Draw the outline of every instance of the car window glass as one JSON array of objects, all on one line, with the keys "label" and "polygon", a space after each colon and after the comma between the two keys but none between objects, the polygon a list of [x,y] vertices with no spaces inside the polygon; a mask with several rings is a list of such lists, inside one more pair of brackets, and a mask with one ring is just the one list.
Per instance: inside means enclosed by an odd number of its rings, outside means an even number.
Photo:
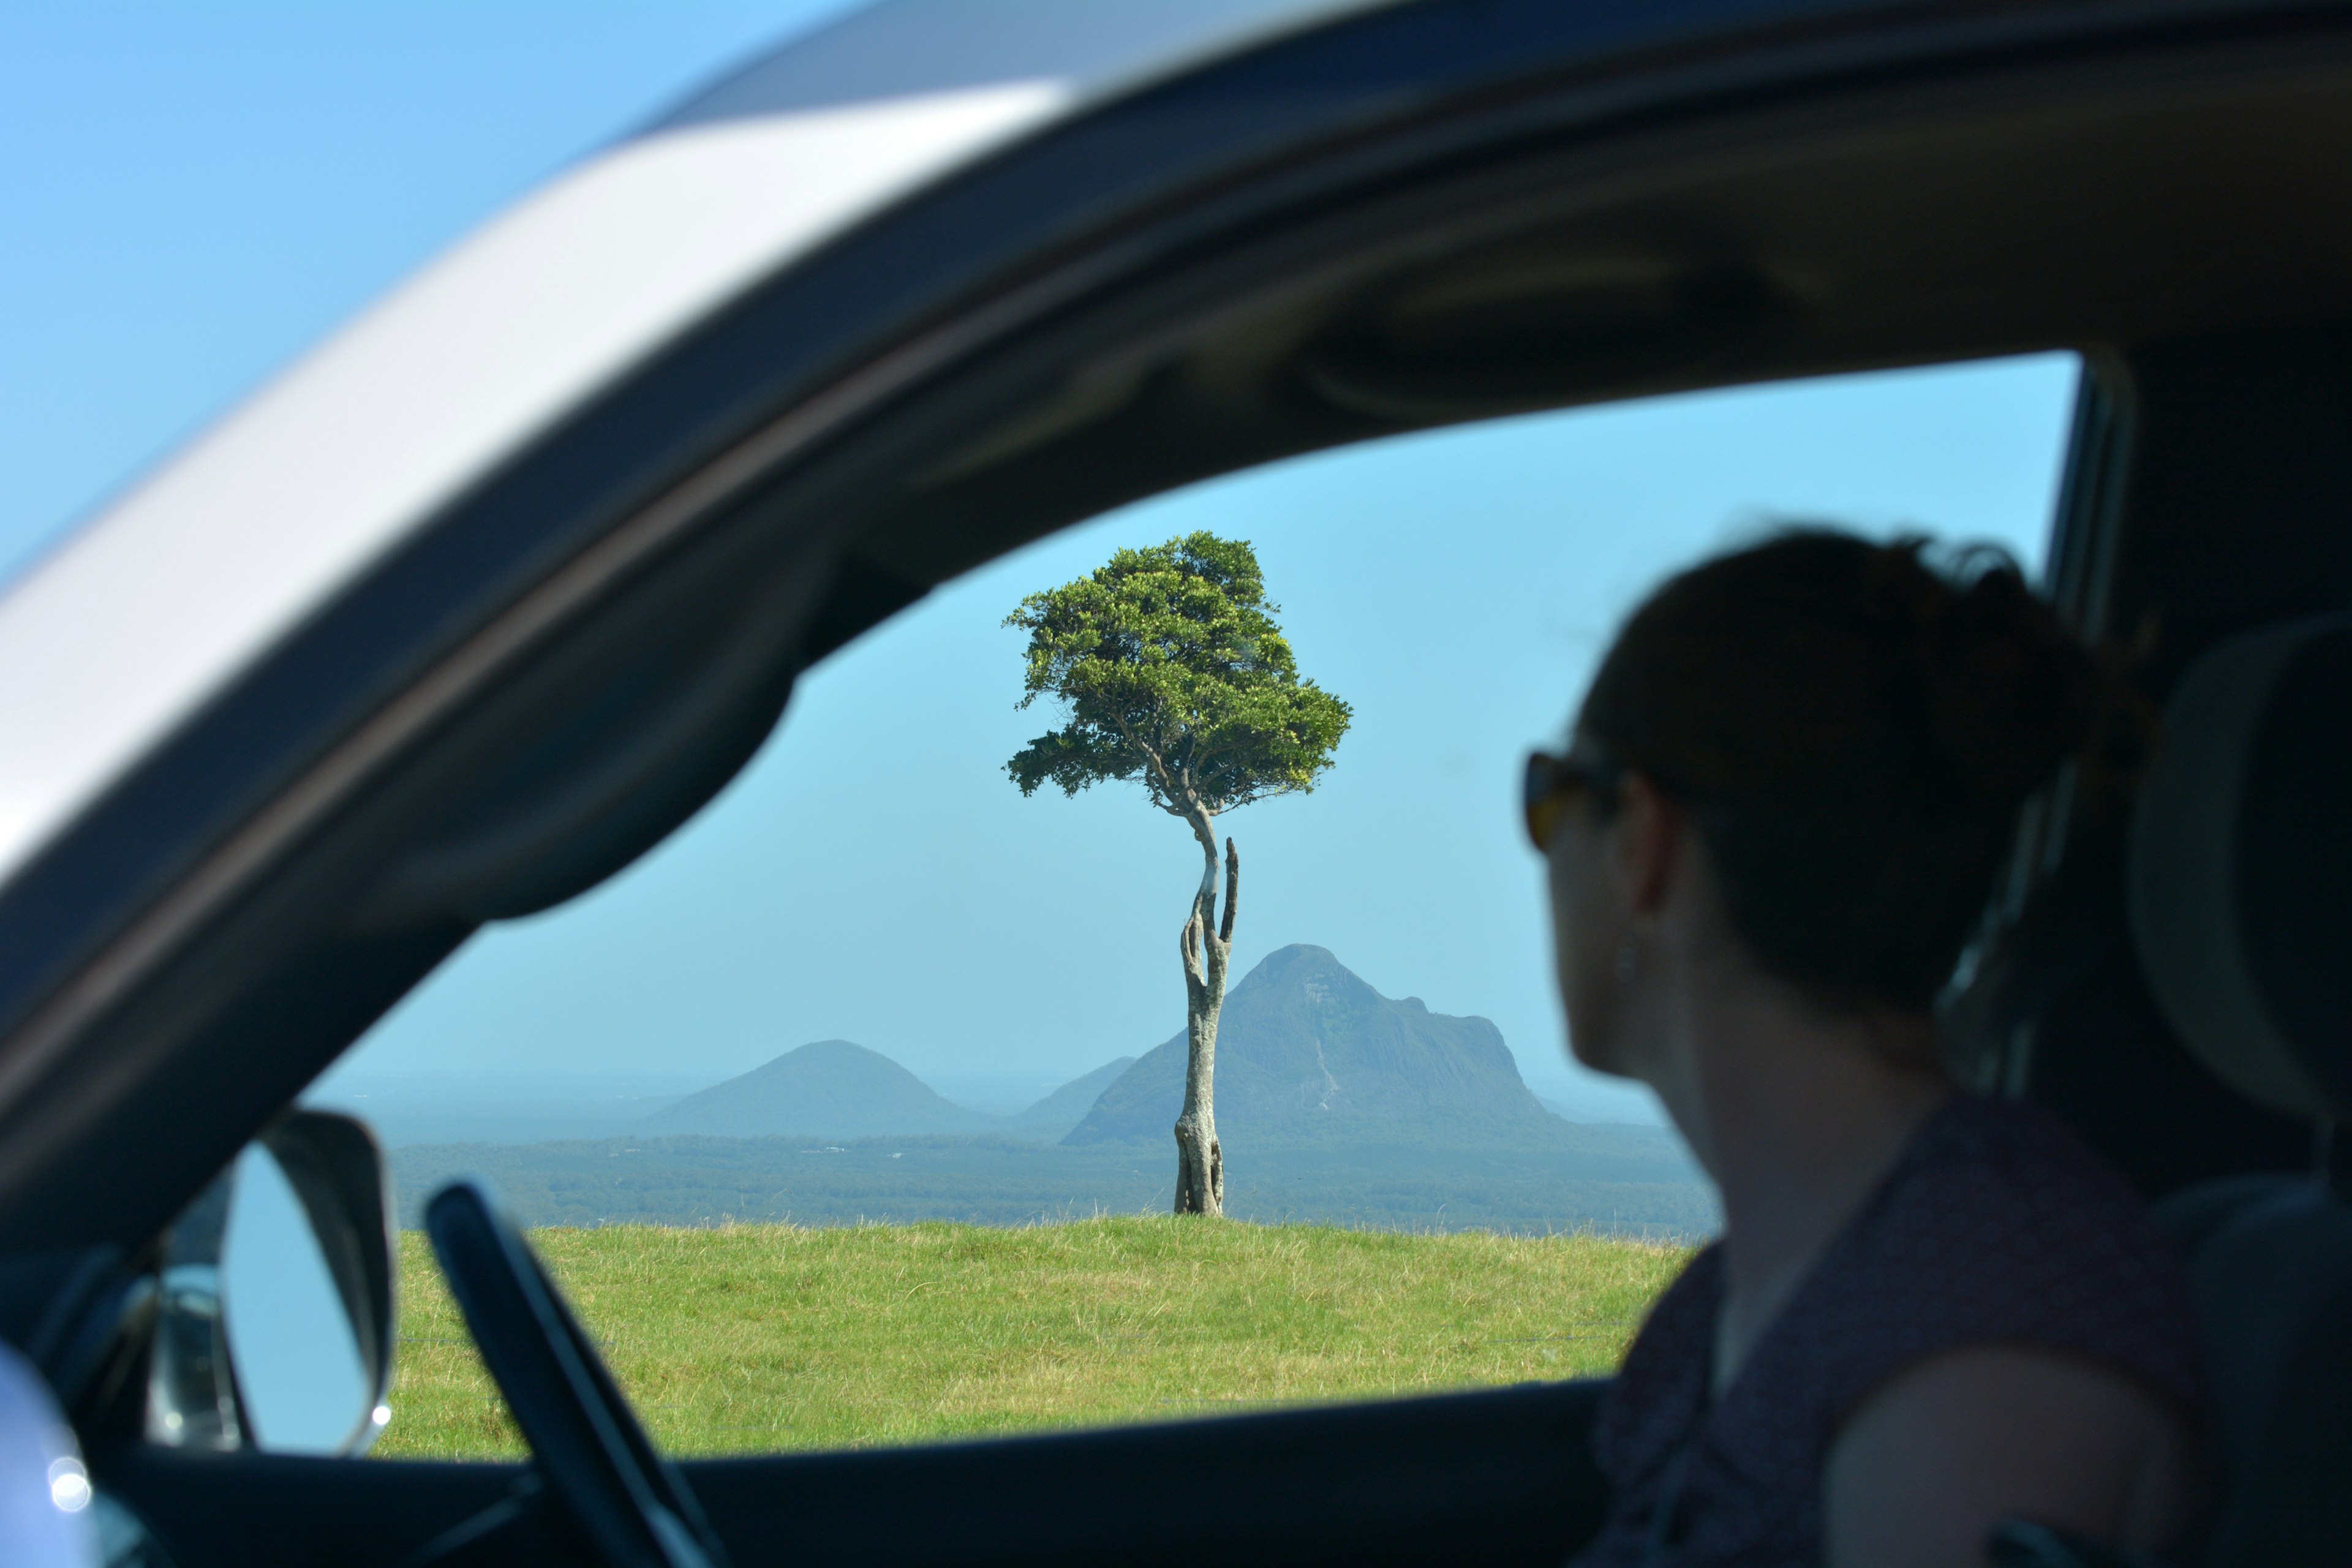
[{"label": "car window glass", "polygon": [[[2056,355],[1722,392],[1486,423],[1325,453],[1188,488],[1073,528],[952,582],[805,674],[776,736],[716,803],[635,867],[569,906],[481,932],[361,1041],[311,1096],[368,1117],[391,1143],[404,1225],[436,1182],[463,1170],[488,1174],[530,1226],[659,1440],[683,1452],[827,1447],[1603,1371],[1714,1214],[1708,1189],[1646,1095],[1570,1065],[1552,990],[1538,875],[1516,806],[1524,749],[1557,738],[1616,620],[1660,576],[1713,549],[1795,520],[1999,544],[2039,567],[2078,369]],[[1228,1220],[1169,1219],[1176,1162],[1166,1044],[1186,1023],[1177,940],[1202,868],[1192,833],[1128,784],[1022,795],[1007,761],[1060,721],[1047,700],[1020,710],[1025,632],[1004,623],[1026,596],[1196,531],[1251,544],[1300,673],[1351,706],[1347,730],[1318,786],[1227,814],[1243,872],[1216,1082]],[[413,1229],[403,1236],[404,1341],[384,1454],[512,1452],[513,1444]]]}]

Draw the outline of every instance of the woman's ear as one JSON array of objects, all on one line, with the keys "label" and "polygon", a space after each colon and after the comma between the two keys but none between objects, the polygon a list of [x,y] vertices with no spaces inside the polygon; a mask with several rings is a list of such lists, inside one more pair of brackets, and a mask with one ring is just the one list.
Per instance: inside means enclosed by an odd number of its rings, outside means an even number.
[{"label": "woman's ear", "polygon": [[1629,912],[1637,918],[1656,915],[1666,902],[1681,855],[1688,821],[1686,813],[1640,773],[1627,773],[1620,781],[1615,824],[1615,868]]}]

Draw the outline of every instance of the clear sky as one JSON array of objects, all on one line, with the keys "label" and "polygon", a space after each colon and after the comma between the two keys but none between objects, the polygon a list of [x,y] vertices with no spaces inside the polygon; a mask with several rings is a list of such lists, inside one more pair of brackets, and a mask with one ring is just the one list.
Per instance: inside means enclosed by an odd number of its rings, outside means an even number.
[{"label": "clear sky", "polygon": [[[1199,860],[1185,830],[1125,789],[1023,800],[1003,775],[1003,760],[1050,721],[1016,710],[1021,640],[999,624],[1023,594],[1083,574],[1117,548],[1204,527],[1255,542],[1305,671],[1356,705],[1356,724],[1324,789],[1234,815],[1245,869],[1235,973],[1287,942],[1325,944],[1382,992],[1496,1019],[1533,1086],[1591,1116],[1649,1116],[1647,1105],[1566,1065],[1545,960],[1536,862],[1520,839],[1513,801],[1522,749],[1556,736],[1610,627],[1660,574],[1775,518],[1800,516],[2000,541],[2033,560],[2047,524],[2074,368],[2053,357],[1705,395],[1518,420],[1304,459],[1164,497],[1064,533],[954,584],[811,672],[775,741],[718,803],[646,861],[572,907],[480,936],[376,1031],[346,1065],[353,1076],[659,1079],[689,1088],[835,1035],[886,1051],[953,1095],[1002,1106],[1174,1033],[1183,1016],[1174,944]],[[0,563],[24,554],[351,310],[544,174],[630,125],[752,46],[845,5],[349,4],[336,6],[26,5],[0,8]]]}]

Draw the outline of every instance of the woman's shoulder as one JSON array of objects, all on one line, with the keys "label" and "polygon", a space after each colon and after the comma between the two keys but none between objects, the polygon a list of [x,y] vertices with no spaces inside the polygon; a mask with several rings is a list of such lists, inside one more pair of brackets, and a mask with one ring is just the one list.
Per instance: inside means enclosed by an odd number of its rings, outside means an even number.
[{"label": "woman's shoulder", "polygon": [[1927,1284],[1954,1288],[1979,1281],[1971,1292],[1998,1306],[2004,1294],[1989,1288],[1996,1276],[2016,1275],[2018,1280],[2074,1281],[2083,1291],[2131,1294],[2174,1289],[2181,1279],[2172,1251],[2127,1181],[2050,1111],[2030,1102],[1961,1096],[1948,1102],[1927,1123],[1855,1229],[1868,1258]]},{"label": "woman's shoulder", "polygon": [[1604,1470],[1620,1488],[1677,1447],[1706,1405],[1714,1327],[1722,1292],[1722,1250],[1718,1241],[1702,1247],[1652,1306],[1635,1335],[1600,1413],[1595,1431],[1595,1453]]},{"label": "woman's shoulder", "polygon": [[2200,1397],[2195,1330],[2181,1266],[2129,1184],[2050,1112],[2028,1103],[1961,1097],[1938,1110],[1851,1233],[1832,1268],[1840,1279],[1822,1301],[1822,1342],[1877,1352],[1851,1361],[1848,1383],[1865,1384],[1909,1361],[1968,1344],[2009,1342],[2077,1355],[2116,1370],[2185,1405]]}]

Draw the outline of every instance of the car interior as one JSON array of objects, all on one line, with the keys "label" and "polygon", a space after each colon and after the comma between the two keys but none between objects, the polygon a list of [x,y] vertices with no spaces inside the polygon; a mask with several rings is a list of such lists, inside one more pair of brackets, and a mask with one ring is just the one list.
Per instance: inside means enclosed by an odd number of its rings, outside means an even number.
[{"label": "car interior", "polygon": [[[1122,502],[1293,454],[1450,423],[1743,383],[2071,347],[2087,366],[2051,549],[2050,594],[2147,700],[2146,732],[2110,737],[2026,814],[2015,864],[1948,1005],[1954,1068],[1977,1089],[2042,1100],[2134,1179],[2187,1253],[2204,1320],[2227,1484],[2204,1562],[2274,1564],[2352,1557],[2352,1231],[2333,1133],[2352,1099],[2352,834],[2337,806],[2352,779],[2342,713],[2352,655],[2352,22],[2321,7],[2023,9],[1935,8],[1651,52],[1600,76],[1532,48],[1507,67],[1402,5],[1192,70],[1004,153],[920,204],[882,216],[698,331],[415,539],[140,769],[0,897],[0,1335],[31,1350],[71,1408],[97,1477],[179,1564],[615,1561],[551,1465],[399,1462],[176,1449],[144,1437],[159,1239],[184,1207],[360,1033],[481,923],[549,908],[627,865],[718,791],[778,721],[798,672],[964,570]],[[1585,1444],[1601,1384],[1579,1382],[1095,1432],[808,1456],[640,1463],[645,1483],[737,1563],[1560,1562],[1595,1526],[1607,1500]],[[446,1219],[500,1288],[518,1367],[563,1331],[487,1203]],[[1320,83],[1303,109],[1270,84]]]}]

